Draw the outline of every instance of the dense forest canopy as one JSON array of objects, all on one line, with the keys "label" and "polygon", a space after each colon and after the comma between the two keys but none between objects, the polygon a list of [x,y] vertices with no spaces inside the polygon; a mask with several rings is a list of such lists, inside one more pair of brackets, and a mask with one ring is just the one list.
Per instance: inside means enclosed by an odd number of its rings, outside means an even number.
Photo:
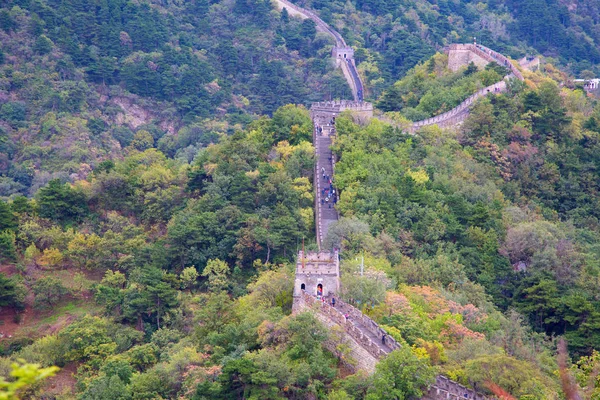
[{"label": "dense forest canopy", "polygon": [[[339,221],[331,226],[324,247],[341,249],[342,290],[338,295],[374,320],[402,346],[379,363],[372,375],[351,372],[354,361],[342,331],[325,326],[311,313],[291,314],[295,258],[299,249],[316,250],[313,125],[308,109],[310,102],[351,97],[350,88],[330,58],[332,39],[307,19],[297,18],[266,0],[124,1],[10,0],[0,4],[0,395],[55,399],[382,399],[419,398],[438,373],[487,394],[506,392],[519,399],[561,399],[578,390],[590,400],[599,396],[600,302],[596,291],[600,280],[600,104],[572,83],[573,73],[590,77],[598,72],[600,7],[596,0],[578,2],[489,0],[481,1],[304,0],[297,3],[314,9],[355,48],[356,61],[369,97],[388,118],[359,124],[350,113],[338,116],[332,150],[337,160],[334,181],[339,192]],[[408,135],[401,126],[450,110],[475,91],[505,77],[506,69],[494,63],[478,70],[473,64],[451,73],[441,48],[449,43],[470,42],[473,38],[514,58],[540,54],[548,57],[538,72],[525,72],[525,82],[509,81],[507,91],[478,100],[460,129],[423,128],[417,135]]]}]

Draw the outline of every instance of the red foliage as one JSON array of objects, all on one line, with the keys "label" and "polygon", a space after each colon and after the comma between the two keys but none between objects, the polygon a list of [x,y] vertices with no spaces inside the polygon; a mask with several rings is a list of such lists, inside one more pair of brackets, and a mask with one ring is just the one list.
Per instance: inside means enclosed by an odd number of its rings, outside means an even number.
[{"label": "red foliage", "polygon": [[498,385],[490,381],[488,381],[485,383],[488,389],[500,400],[516,400],[516,398],[503,389]]},{"label": "red foliage", "polygon": [[567,400],[583,400],[580,394],[575,380],[569,371],[569,367],[567,347],[566,342],[562,337],[558,343],[558,355],[557,359],[559,368],[559,373],[563,392]]}]

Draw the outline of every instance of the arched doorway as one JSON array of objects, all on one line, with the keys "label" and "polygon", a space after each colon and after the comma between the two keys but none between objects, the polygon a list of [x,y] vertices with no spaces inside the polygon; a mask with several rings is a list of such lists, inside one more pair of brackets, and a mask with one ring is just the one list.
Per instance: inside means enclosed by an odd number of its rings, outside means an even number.
[{"label": "arched doorway", "polygon": [[320,282],[317,286],[317,296],[323,296],[323,286]]},{"label": "arched doorway", "polygon": [[306,286],[303,282],[301,285],[301,290],[303,290],[303,292],[306,288]]}]

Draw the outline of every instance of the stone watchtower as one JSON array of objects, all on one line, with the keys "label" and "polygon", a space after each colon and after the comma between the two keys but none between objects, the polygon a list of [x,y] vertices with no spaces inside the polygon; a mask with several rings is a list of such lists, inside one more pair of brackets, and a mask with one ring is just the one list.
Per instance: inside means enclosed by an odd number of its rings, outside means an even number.
[{"label": "stone watchtower", "polygon": [[338,295],[340,288],[340,282],[339,259],[338,252],[327,252],[323,251],[317,252],[307,252],[299,251],[296,265],[294,291],[293,309],[297,311],[301,301],[303,291],[312,296],[325,296]]},{"label": "stone watchtower", "polygon": [[354,57],[354,49],[350,47],[336,47],[334,46],[332,50],[332,54],[333,58],[338,59],[353,59]]},{"label": "stone watchtower", "polygon": [[350,47],[338,47],[334,46],[332,49],[332,57],[334,58],[336,66],[340,67],[348,62],[354,63],[354,49]]}]

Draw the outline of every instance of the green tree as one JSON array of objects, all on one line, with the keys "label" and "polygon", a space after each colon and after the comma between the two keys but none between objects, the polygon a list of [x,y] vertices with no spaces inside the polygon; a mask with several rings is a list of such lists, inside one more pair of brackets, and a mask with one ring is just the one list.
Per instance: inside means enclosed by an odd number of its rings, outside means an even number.
[{"label": "green tree", "polygon": [[180,275],[179,279],[180,279],[183,288],[189,289],[193,288],[196,284],[196,281],[199,275],[198,272],[194,266],[190,267],[184,268]]},{"label": "green tree", "polygon": [[132,398],[131,391],[123,380],[116,374],[112,375],[102,375],[92,380],[81,394],[79,398],[83,400],[129,400]]},{"label": "green tree", "polygon": [[435,381],[435,370],[424,360],[417,357],[408,346],[403,346],[399,349],[394,351],[377,364],[375,373],[373,379],[373,388],[368,391],[367,400],[401,400],[413,398],[420,398],[423,394],[425,389]]},{"label": "green tree", "polygon": [[135,271],[135,278],[131,280],[130,284],[125,293],[123,310],[124,314],[127,318],[134,318],[141,321],[144,315],[150,317],[156,322],[157,330],[161,327],[160,323],[166,312],[179,304],[177,297],[177,291],[173,286],[177,283],[176,276],[160,269],[155,267],[149,266]]},{"label": "green tree", "polygon": [[60,280],[51,276],[43,277],[39,279],[33,284],[32,289],[35,296],[35,302],[34,304],[36,308],[43,309],[50,308],[61,300],[69,291]]},{"label": "green tree", "polygon": [[50,219],[65,224],[79,221],[88,213],[88,209],[85,196],[82,192],[71,188],[69,184],[63,184],[57,179],[49,181],[48,185],[42,188],[38,191],[37,198],[39,209],[38,213],[40,217]]},{"label": "green tree", "polygon": [[4,201],[0,201],[0,231],[9,230],[15,230],[17,226],[17,219],[13,212],[12,208]]},{"label": "green tree", "polygon": [[13,279],[8,278],[4,274],[0,273],[0,308],[6,306],[10,307],[15,306],[20,307],[22,303],[21,295],[18,286]]},{"label": "green tree", "polygon": [[144,130],[140,130],[136,132],[130,145],[134,149],[140,151],[144,151],[153,147],[154,145],[154,139],[148,131]]},{"label": "green tree", "polygon": [[22,364],[14,363],[11,366],[11,372],[10,374],[13,380],[9,382],[4,377],[0,376],[0,400],[19,400],[21,394],[30,386],[54,375],[60,369],[55,366],[45,368],[41,368],[39,364],[21,363]]},{"label": "green tree", "polygon": [[16,237],[14,232],[9,230],[5,230],[0,233],[0,262],[15,262],[17,259],[16,246],[15,241]]},{"label": "green tree", "polygon": [[208,260],[207,264],[202,273],[202,276],[207,278],[209,287],[212,292],[218,292],[226,288],[228,284],[228,276],[230,269],[226,262],[216,259],[212,260]]},{"label": "green tree", "polygon": [[279,108],[274,114],[270,124],[274,134],[275,141],[288,140],[293,145],[300,143],[300,141],[312,141],[312,122],[308,111],[302,106],[289,104]]},{"label": "green tree", "polygon": [[47,54],[51,52],[53,47],[53,43],[47,36],[42,34],[42,35],[38,36],[33,46],[33,50],[39,54],[43,55]]},{"label": "green tree", "polygon": [[0,11],[0,29],[1,29],[7,33],[12,30],[14,30],[17,26],[16,22],[14,19],[10,14],[8,10],[4,9],[3,9],[1,10]]}]

